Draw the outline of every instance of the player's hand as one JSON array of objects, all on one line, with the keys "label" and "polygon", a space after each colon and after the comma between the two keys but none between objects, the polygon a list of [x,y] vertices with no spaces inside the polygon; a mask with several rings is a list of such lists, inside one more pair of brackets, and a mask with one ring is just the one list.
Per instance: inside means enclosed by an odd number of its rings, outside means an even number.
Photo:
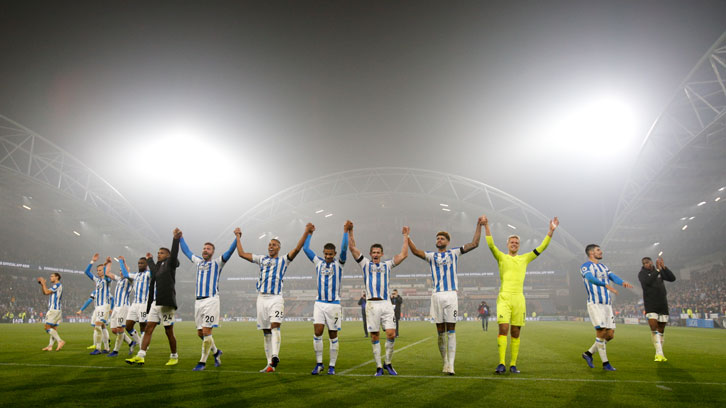
[{"label": "player's hand", "polygon": [[182,232],[179,228],[175,228],[173,232],[173,238],[176,239],[180,239],[182,236]]},{"label": "player's hand", "polygon": [[75,314],[80,316],[82,313],[83,312],[79,310],[80,311],[75,312],[77,313]]},{"label": "player's hand", "polygon": [[354,225],[354,223],[352,221],[348,220],[347,219],[346,223],[348,226],[348,231],[353,231]]},{"label": "player's hand", "polygon": [[122,256],[118,256],[118,259],[125,262],[125,258]]},{"label": "player's hand", "polygon": [[488,224],[488,217],[487,219],[486,215],[482,215],[479,219],[479,223],[484,226],[487,226]]},{"label": "player's hand", "polygon": [[307,223],[306,228],[307,233],[310,234],[314,232],[315,230],[315,226],[311,223]]},{"label": "player's hand", "polygon": [[613,293],[617,295],[618,293],[617,289],[615,289],[615,288],[608,285],[607,284],[606,288]]},{"label": "player's hand", "polygon": [[402,234],[406,236],[408,236],[410,231],[410,228],[408,226],[404,226],[402,229]]},{"label": "player's hand", "polygon": [[92,257],[91,263],[95,263],[99,258],[99,254],[97,253],[95,253]]},{"label": "player's hand", "polygon": [[241,237],[242,234],[241,229],[242,228],[236,227],[234,231],[234,235],[238,237]]},{"label": "player's hand", "polygon": [[112,263],[112,260],[110,256],[108,256],[105,261],[105,264],[109,264]]},{"label": "player's hand", "polygon": [[660,257],[658,257],[656,261],[656,267],[659,271],[660,270],[665,268],[663,259]]},{"label": "player's hand", "polygon": [[633,285],[628,282],[623,282],[623,287],[628,288],[633,288]]},{"label": "player's hand", "polygon": [[40,284],[47,282],[46,281],[43,277],[39,277],[38,279],[37,277],[37,282]]},{"label": "player's hand", "polygon": [[558,217],[554,217],[554,219],[550,221],[550,231],[554,231],[559,225],[559,221]]},{"label": "player's hand", "polygon": [[344,225],[344,232],[347,232],[351,230],[353,225],[351,221],[347,219]]},{"label": "player's hand", "polygon": [[149,252],[146,253],[146,257],[147,259],[149,258],[153,258],[152,254]]}]

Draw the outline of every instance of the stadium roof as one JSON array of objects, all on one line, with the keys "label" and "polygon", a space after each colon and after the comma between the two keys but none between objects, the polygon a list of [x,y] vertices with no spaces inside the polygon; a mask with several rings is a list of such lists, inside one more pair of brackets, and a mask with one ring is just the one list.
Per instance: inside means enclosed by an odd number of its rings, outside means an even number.
[{"label": "stadium roof", "polygon": [[638,270],[641,257],[663,255],[669,263],[684,266],[722,259],[726,234],[726,212],[724,204],[726,197],[726,93],[726,31],[702,57],[684,80],[663,112],[654,123],[643,144],[641,152],[620,199],[614,222],[603,243],[611,264]]},{"label": "stadium roof", "polygon": [[57,253],[80,251],[113,251],[107,254],[118,255],[125,245],[128,251],[135,256],[157,246],[160,239],[143,218],[116,189],[70,154],[46,139],[5,116],[0,116],[0,203],[3,215],[0,219],[4,235],[13,238],[16,248],[33,248],[37,251]]}]

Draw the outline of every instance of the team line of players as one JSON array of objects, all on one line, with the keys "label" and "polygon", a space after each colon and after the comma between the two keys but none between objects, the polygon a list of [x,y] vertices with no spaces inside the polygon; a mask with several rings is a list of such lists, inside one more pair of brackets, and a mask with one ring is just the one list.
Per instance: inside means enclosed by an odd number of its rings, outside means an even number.
[{"label": "team line of players", "polygon": [[[213,328],[218,327],[220,315],[219,282],[222,270],[236,249],[240,257],[259,266],[256,326],[262,331],[267,364],[260,372],[274,372],[280,363],[281,325],[284,316],[283,281],[287,268],[301,250],[315,266],[317,291],[313,315],[313,347],[316,360],[312,375],[323,373],[323,333],[327,326],[329,337],[329,361],[327,373],[334,374],[339,347],[338,332],[341,328],[342,314],[340,295],[343,268],[348,250],[362,269],[367,302],[365,310],[377,375],[398,375],[392,364],[395,339],[394,309],[390,301],[390,271],[407,259],[409,251],[429,264],[433,286],[430,314],[436,324],[439,351],[443,362],[443,372],[453,376],[456,351],[456,325],[458,310],[457,266],[459,257],[477,248],[484,226],[487,244],[498,264],[501,283],[497,306],[499,364],[495,374],[506,374],[507,339],[511,336],[509,372],[516,374],[521,330],[525,323],[526,309],[523,288],[527,265],[539,256],[548,246],[559,221],[556,216],[549,224],[549,231],[540,245],[530,252],[519,255],[519,236],[508,236],[506,254],[497,248],[492,238],[487,217],[482,215],[477,220],[474,236],[470,243],[449,249],[450,236],[445,230],[436,234],[436,252],[417,249],[409,234],[409,227],[402,227],[403,241],[401,251],[391,259],[383,261],[383,246],[372,244],[367,258],[356,245],[352,221],[344,223],[340,257],[333,243],[324,244],[322,258],[309,248],[315,227],[309,222],[295,248],[280,257],[281,242],[275,238],[269,242],[267,255],[252,254],[243,249],[240,228],[234,230],[235,238],[226,252],[214,259],[215,247],[210,241],[204,244],[201,257],[191,251],[178,228],[174,230],[171,249],[159,248],[156,263],[150,253],[138,260],[138,273],[128,273],[124,257],[119,257],[121,277],[110,272],[111,257],[96,267],[96,276],[90,272],[99,255],[95,253],[84,273],[96,284],[88,302],[95,301],[93,317],[94,335],[93,355],[104,354],[115,357],[124,341],[129,344],[130,354],[136,345],[140,345],[138,353],[125,362],[142,366],[155,327],[160,324],[164,326],[171,352],[167,365],[179,364],[173,327],[176,304],[175,284],[179,250],[196,265],[195,320],[198,335],[202,341],[201,359],[193,370],[204,371],[210,353],[214,358],[215,366],[220,366],[222,350],[216,347],[212,334]],[[581,268],[590,318],[596,330],[596,342],[582,355],[589,367],[593,368],[593,352],[598,352],[605,370],[614,371],[607,358],[605,344],[614,337],[615,322],[608,290],[617,294],[611,282],[627,287],[633,287],[615,275],[602,262],[602,249],[592,243],[585,251],[589,259]],[[49,289],[43,277],[38,279],[44,293],[50,296],[45,328],[51,340],[43,350],[52,350],[55,341],[59,351],[65,344],[56,329],[61,320],[62,287],[59,274],[52,274]],[[668,313],[649,314],[657,361],[665,361],[662,350],[663,331]],[[658,259],[657,277],[669,281],[673,274]],[[109,318],[112,332],[117,335],[114,350],[109,353],[107,324]],[[114,299],[116,304],[110,317],[111,299],[109,287],[111,281],[117,281]],[[385,355],[381,354],[380,331],[385,331]],[[643,265],[655,270],[649,258],[644,258]],[[141,334],[133,328],[138,321]]]}]

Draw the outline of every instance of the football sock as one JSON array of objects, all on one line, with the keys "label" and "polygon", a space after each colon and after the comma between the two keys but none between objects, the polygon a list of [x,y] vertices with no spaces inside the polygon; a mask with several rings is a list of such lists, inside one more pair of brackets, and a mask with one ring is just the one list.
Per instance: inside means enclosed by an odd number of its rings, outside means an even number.
[{"label": "football sock", "polygon": [[456,350],[456,335],[454,330],[449,330],[447,337],[448,349],[447,358],[449,367],[453,370],[455,360]]},{"label": "football sock", "polygon": [[598,339],[596,338],[595,342],[592,345],[588,350],[588,353],[590,353],[590,355],[594,354],[597,350]]},{"label": "football sock", "polygon": [[438,345],[441,356],[445,364],[448,364],[447,354],[446,343],[446,334],[447,333],[443,332],[442,333],[438,333]]},{"label": "football sock", "polygon": [[141,358],[145,358],[146,354],[146,351],[140,349],[137,354],[137,357]]},{"label": "football sock", "polygon": [[94,326],[94,331],[93,340],[94,344],[96,347],[96,349],[101,350],[102,348],[102,331],[100,326]]},{"label": "football sock", "polygon": [[113,351],[119,352],[120,347],[123,342],[124,337],[122,334],[118,334],[117,333]]},{"label": "football sock", "polygon": [[271,354],[270,356],[271,349],[272,335],[267,333],[264,333],[264,348],[268,365],[271,363]]},{"label": "football sock", "polygon": [[49,334],[49,343],[48,347],[52,347],[53,346],[55,341],[53,336],[50,331],[54,329],[49,329],[45,331]]},{"label": "football sock", "polygon": [[[317,364],[322,364],[323,360],[323,348],[322,335],[321,337],[313,336],[313,343],[316,360]],[[332,349],[331,347],[331,351],[332,353]]]},{"label": "football sock", "polygon": [[596,340],[597,346],[597,350],[601,359],[603,363],[607,362],[608,360],[606,352],[606,345],[607,341],[603,339],[598,339]]},{"label": "football sock", "polygon": [[[217,350],[216,344],[213,338],[211,340],[210,354],[211,353],[213,355],[217,353],[218,349]],[[210,334],[210,337],[212,337],[211,332]]]},{"label": "football sock", "polygon": [[[330,339],[330,350],[329,348],[330,356],[330,361],[329,366],[335,366],[337,360],[339,345],[339,340],[340,339],[336,338],[334,339]],[[322,346],[322,341],[321,344]]]},{"label": "football sock", "polygon": [[511,360],[510,365],[512,366],[516,366],[519,351],[520,343],[520,338],[516,338],[512,337],[511,340]]},{"label": "football sock", "polygon": [[387,339],[385,349],[385,363],[387,364],[391,364],[392,356],[394,350],[395,342],[395,338],[393,339]]},{"label": "football sock", "polygon": [[176,353],[171,353],[170,355],[170,359],[178,359],[178,354]]},{"label": "football sock", "polygon": [[276,328],[272,329],[272,353],[271,351],[272,356],[279,356],[279,352],[281,343],[281,335],[280,328]]},{"label": "football sock", "polygon": [[132,330],[127,332],[132,336],[132,337],[135,342],[140,346],[141,342],[141,339],[138,333],[134,329],[130,329]]},{"label": "football sock", "polygon": [[662,344],[661,339],[661,335],[657,330],[654,334],[654,345],[656,350],[656,354],[661,355],[663,355]]},{"label": "football sock", "polygon": [[[55,339],[58,343],[62,342],[62,340],[59,335],[57,331],[53,328],[52,327],[49,331],[51,338]],[[52,346],[52,343],[51,344]]]},{"label": "football sock", "polygon": [[377,340],[372,342],[372,346],[374,358],[377,367],[382,367],[381,360],[381,355],[380,342]]},{"label": "football sock", "polygon": [[123,339],[125,343],[130,344],[132,341],[131,337],[125,332],[123,332],[122,335],[123,335]]},{"label": "football sock", "polygon": [[213,341],[213,339],[211,335],[207,336],[204,336],[202,344],[202,352],[200,362],[202,362],[206,363],[207,360],[210,352]]},{"label": "football sock", "polygon": [[110,339],[108,331],[106,327],[103,327],[102,330],[102,344],[104,349],[107,350],[109,349],[109,339]]},{"label": "football sock", "polygon": [[498,335],[497,340],[498,349],[499,357],[499,364],[505,364],[506,351],[507,347],[507,336],[505,335]]}]

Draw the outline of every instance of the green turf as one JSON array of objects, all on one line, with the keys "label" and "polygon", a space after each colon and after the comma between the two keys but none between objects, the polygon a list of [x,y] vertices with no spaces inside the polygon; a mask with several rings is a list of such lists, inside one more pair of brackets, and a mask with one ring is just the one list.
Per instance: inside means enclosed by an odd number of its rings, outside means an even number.
[{"label": "green turf", "polygon": [[[144,367],[132,367],[124,364],[125,352],[120,357],[90,356],[85,348],[91,343],[92,329],[88,324],[63,324],[58,331],[68,344],[62,352],[41,352],[48,339],[40,324],[2,325],[0,335],[0,405],[20,407],[46,404],[99,407],[120,406],[245,406],[249,405],[290,406],[369,406],[373,404],[404,404],[408,406],[447,406],[496,404],[500,406],[655,406],[726,406],[726,354],[723,350],[726,330],[668,327],[666,334],[665,352],[669,362],[653,363],[654,352],[647,327],[619,325],[614,342],[608,343],[608,356],[618,372],[604,372],[596,355],[596,369],[589,369],[579,355],[594,341],[594,331],[588,323],[560,322],[531,322],[523,330],[518,375],[494,376],[493,371],[498,362],[495,331],[482,332],[479,322],[458,323],[456,377],[444,376],[433,324],[421,322],[402,322],[393,362],[400,375],[374,378],[370,340],[363,337],[360,322],[344,322],[336,376],[313,376],[309,374],[314,365],[311,323],[284,322],[282,332],[281,362],[277,373],[263,374],[256,372],[265,365],[262,336],[252,323],[226,323],[214,332],[216,344],[224,351],[223,366],[215,369],[212,358],[206,372],[191,372],[200,355],[201,344],[191,323],[185,322],[176,326],[181,364],[170,368],[164,366],[170,352],[163,331],[156,332]],[[324,360],[327,367],[328,345],[326,334]]]}]

